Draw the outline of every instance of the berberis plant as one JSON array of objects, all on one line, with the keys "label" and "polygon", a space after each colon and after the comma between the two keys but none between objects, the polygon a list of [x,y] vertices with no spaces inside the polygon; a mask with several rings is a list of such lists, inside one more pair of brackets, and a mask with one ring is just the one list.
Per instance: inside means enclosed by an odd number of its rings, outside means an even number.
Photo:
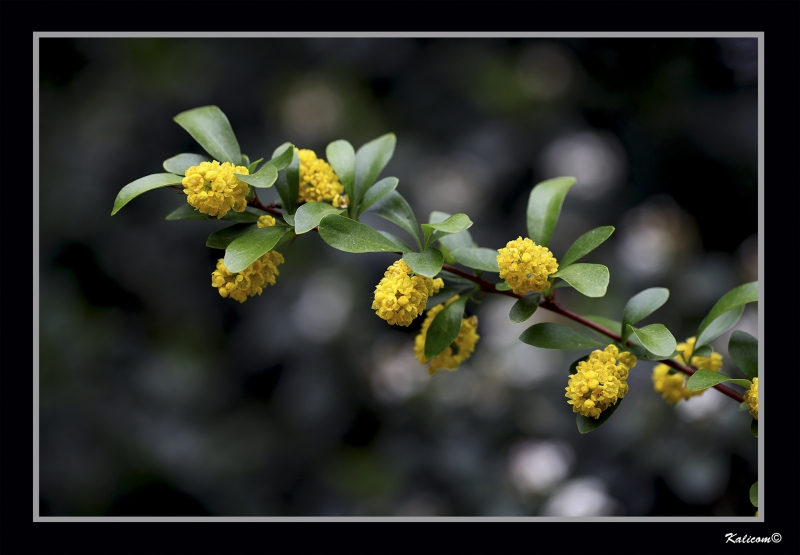
[{"label": "berberis plant", "polygon": [[[596,349],[570,365],[565,391],[580,433],[589,433],[608,421],[628,393],[627,377],[639,358],[658,362],[652,374],[654,389],[673,405],[712,388],[741,404],[751,414],[750,431],[757,436],[758,402],[758,346],[755,338],[738,330],[731,335],[729,353],[744,378],[734,378],[721,373],[722,357],[709,343],[738,323],[746,304],[757,301],[757,281],[738,286],[718,300],[693,336],[680,344],[662,323],[635,326],[666,303],[670,292],[664,288],[649,288],[631,297],[622,309],[620,321],[573,312],[556,301],[556,289],[569,286],[588,297],[604,297],[610,275],[607,266],[578,262],[612,235],[612,226],[597,227],[581,236],[558,258],[548,248],[566,196],[576,179],[560,176],[540,183],[531,190],[527,210],[527,237],[516,237],[499,249],[479,247],[468,232],[473,223],[465,213],[451,214],[433,211],[422,225],[403,196],[397,191],[398,177],[378,178],[394,153],[396,137],[387,133],[356,150],[344,139],[328,144],[323,161],[315,152],[286,143],[278,147],[266,163],[262,157],[252,162],[242,152],[226,115],[214,105],[181,112],[173,119],[195,139],[208,155],[181,153],[163,162],[166,172],[145,176],[123,187],[115,200],[112,216],[139,194],[162,187],[182,188],[187,201],[167,216],[167,220],[226,220],[234,224],[210,235],[205,246],[224,251],[211,275],[211,284],[221,296],[243,302],[275,283],[284,257],[277,251],[298,236],[314,231],[331,247],[349,253],[385,252],[400,255],[374,289],[373,311],[390,325],[406,326],[426,313],[412,349],[432,377],[439,369],[453,371],[472,354],[479,339],[477,315],[466,316],[467,304],[488,293],[515,298],[508,317],[517,324],[529,320],[539,308],[554,312],[586,327],[585,332],[551,322],[531,324],[518,339],[536,348],[568,350]],[[386,219],[408,234],[413,243],[358,221],[366,211]],[[281,203],[261,204],[256,190],[275,186]],[[751,489],[750,499],[757,506],[757,482]],[[745,389],[744,395],[722,384],[726,382]]]}]

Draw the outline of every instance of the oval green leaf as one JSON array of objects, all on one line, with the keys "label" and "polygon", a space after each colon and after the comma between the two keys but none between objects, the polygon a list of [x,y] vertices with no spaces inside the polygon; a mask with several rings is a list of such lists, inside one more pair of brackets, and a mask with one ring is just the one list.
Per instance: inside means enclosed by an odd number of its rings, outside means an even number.
[{"label": "oval green leaf", "polygon": [[728,350],[732,360],[737,367],[743,372],[748,379],[752,379],[758,377],[758,340],[750,334],[737,330],[731,336],[728,346]]},{"label": "oval green leaf", "polygon": [[703,332],[713,321],[732,310],[751,302],[756,302],[758,299],[758,282],[754,281],[742,285],[735,288],[727,293],[717,302],[703,321],[697,331],[699,347],[699,337]]},{"label": "oval green leaf", "polygon": [[392,156],[396,145],[396,136],[392,133],[388,133],[363,145],[355,154],[355,168],[354,185],[355,205],[360,205],[365,193],[372,185],[377,177],[388,163]]},{"label": "oval green leaf", "polygon": [[115,200],[111,215],[115,214],[124,206],[134,198],[148,191],[159,188],[175,185],[180,185],[183,177],[170,173],[161,173],[146,176],[129,183],[120,190]]},{"label": "oval green leaf", "polygon": [[563,268],[571,264],[584,256],[596,248],[606,240],[613,233],[615,228],[612,226],[604,226],[593,229],[579,237],[566,252],[559,261],[559,267]]},{"label": "oval green leaf", "polygon": [[339,250],[352,253],[381,252],[397,252],[396,244],[374,229],[364,224],[340,215],[328,214],[319,222],[318,229],[320,236],[328,245]]},{"label": "oval green leaf", "polygon": [[447,347],[451,345],[458,335],[462,324],[462,319],[466,303],[469,298],[468,295],[459,298],[439,312],[431,323],[425,338],[424,355],[430,361],[444,351]]},{"label": "oval green leaf", "polygon": [[292,143],[286,142],[274,150],[272,159],[266,163],[273,165],[277,171],[285,169],[292,163],[294,156],[294,151],[295,147]]},{"label": "oval green leaf", "polygon": [[433,307],[439,304],[446,302],[454,296],[459,294],[469,287],[463,286],[452,286],[443,288],[437,293],[428,298],[427,305],[429,307]]},{"label": "oval green leaf", "polygon": [[[330,164],[343,186],[350,202],[351,207],[355,207],[355,201],[354,190],[356,155],[352,146],[348,141],[342,140],[338,140],[329,144],[326,149],[326,155],[328,163]],[[355,214],[352,210],[350,214]]]},{"label": "oval green leaf", "polygon": [[750,380],[732,378],[711,370],[699,369],[687,381],[686,388],[691,391],[699,391],[716,385],[720,383],[725,383],[729,382],[749,389],[751,384]]},{"label": "oval green leaf", "polygon": [[605,295],[609,281],[609,272],[606,266],[598,264],[589,264],[581,263],[571,265],[556,272],[552,277],[558,277],[568,283],[575,289],[581,293],[589,297],[601,297]]},{"label": "oval green leaf", "polygon": [[754,507],[758,508],[758,482],[755,482],[751,487],[749,491],[749,498],[751,503]]},{"label": "oval green leaf", "polygon": [[527,211],[527,221],[528,237],[537,244],[547,247],[558,220],[564,199],[568,191],[576,182],[575,177],[559,177],[536,184],[530,193]]},{"label": "oval green leaf", "polygon": [[233,273],[239,272],[245,269],[261,256],[272,249],[286,232],[288,228],[274,226],[273,227],[255,228],[232,241],[225,250],[224,263],[226,268]]},{"label": "oval green leaf", "polygon": [[238,179],[254,187],[261,188],[267,188],[272,186],[276,181],[278,173],[277,169],[271,163],[267,163],[259,170],[255,173],[250,175],[236,174],[235,175]]},{"label": "oval green leaf", "polygon": [[324,202],[312,202],[301,205],[294,214],[294,219],[295,233],[302,234],[307,232],[318,226],[321,219],[327,215],[332,214],[340,214],[344,211],[329,204]]},{"label": "oval green leaf", "polygon": [[396,191],[391,191],[382,198],[369,207],[368,211],[388,220],[402,228],[413,237],[422,251],[422,246],[419,238],[417,222],[414,213],[407,201]]},{"label": "oval green leaf", "polygon": [[226,249],[232,241],[242,236],[254,228],[252,224],[237,224],[232,226],[219,230],[211,234],[208,238],[206,244],[207,247],[217,249]]},{"label": "oval green leaf", "polygon": [[241,164],[242,157],[239,145],[228,119],[218,107],[211,105],[197,108],[183,112],[174,117],[174,121],[182,127],[215,159],[220,162],[230,162],[236,165]]},{"label": "oval green leaf", "polygon": [[[200,212],[187,203],[182,205],[167,216],[166,220],[172,221],[181,220],[218,220],[217,218]],[[259,220],[259,215],[249,211],[239,212],[230,211],[220,219],[240,223],[253,223]]]},{"label": "oval green leaf", "polygon": [[248,174],[254,174],[258,165],[263,161],[263,157],[253,162],[248,165]]},{"label": "oval green leaf", "polygon": [[432,278],[436,276],[442,268],[444,262],[444,258],[442,252],[435,248],[428,248],[420,253],[412,252],[403,254],[403,259],[410,268],[417,274]]},{"label": "oval green leaf", "polygon": [[395,190],[398,184],[398,179],[395,177],[387,177],[375,183],[366,193],[358,209],[358,216],[366,210],[376,202],[391,192]]},{"label": "oval green leaf", "polygon": [[451,216],[442,222],[430,224],[423,224],[422,227],[427,245],[446,235],[458,233],[467,229],[474,224],[467,215],[462,213],[459,213]]},{"label": "oval green leaf", "polygon": [[707,344],[735,325],[739,320],[745,309],[745,305],[740,305],[728,312],[724,313],[712,321],[697,337],[695,346],[698,348]]},{"label": "oval green leaf", "polygon": [[299,157],[293,148],[293,160],[287,167],[278,172],[278,176],[275,182],[275,187],[281,199],[284,209],[290,214],[294,214],[296,209],[299,190],[299,172],[300,162]]},{"label": "oval green leaf", "polygon": [[189,153],[182,153],[164,161],[163,166],[166,171],[183,176],[185,176],[185,172],[191,167],[196,166],[205,161],[210,161],[208,156]]},{"label": "oval green leaf", "polygon": [[535,312],[539,305],[541,294],[535,293],[530,295],[523,297],[515,302],[510,311],[509,316],[510,320],[514,323],[522,323],[531,317]]},{"label": "oval green leaf", "polygon": [[577,350],[597,347],[607,345],[598,338],[591,337],[562,325],[554,323],[547,322],[535,324],[527,329],[521,334],[519,338],[522,342],[536,347],[552,349],[569,350]]},{"label": "oval green leaf", "polygon": [[483,271],[488,271],[498,273],[499,269],[497,261],[498,251],[486,248],[462,248],[452,251],[451,253],[456,262],[471,268]]},{"label": "oval green leaf", "polygon": [[500,282],[500,283],[495,284],[495,289],[499,291],[510,291],[512,288],[508,284],[504,282]]},{"label": "oval green leaf", "polygon": [[578,429],[581,434],[586,434],[598,428],[607,421],[622,403],[623,399],[618,399],[618,401],[603,411],[597,419],[586,417],[580,414],[581,413],[576,414],[576,423]]},{"label": "oval green leaf", "polygon": [[[624,330],[628,324],[632,326],[648,316],[665,304],[669,297],[669,290],[665,288],[660,288],[657,287],[644,290],[630,298],[626,304],[623,313],[622,326]],[[627,340],[627,333],[623,340]]]},{"label": "oval green leaf", "polygon": [[[451,252],[461,248],[474,248],[476,245],[467,229],[462,231],[454,234],[442,236],[438,238],[439,243]],[[438,211],[434,211],[430,214],[428,223],[431,224],[441,223],[451,217],[451,214]]]},{"label": "oval green leaf", "polygon": [[636,337],[645,349],[654,355],[661,357],[671,357],[675,352],[677,343],[674,337],[664,325],[660,324],[651,324],[642,328],[635,328],[628,325],[628,336],[632,332]]}]

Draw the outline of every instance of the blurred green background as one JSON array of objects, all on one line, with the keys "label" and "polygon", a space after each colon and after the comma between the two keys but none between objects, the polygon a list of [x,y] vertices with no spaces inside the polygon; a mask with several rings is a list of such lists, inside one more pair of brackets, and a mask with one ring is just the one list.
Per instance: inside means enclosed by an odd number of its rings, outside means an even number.
[{"label": "blurred green background", "polygon": [[[570,362],[585,353],[538,350],[516,340],[531,322],[564,320],[542,310],[524,325],[508,321],[512,299],[492,295],[474,307],[481,337],[474,356],[457,371],[429,377],[412,353],[421,318],[409,328],[390,327],[370,310],[374,287],[395,257],[388,254],[351,255],[332,250],[311,233],[280,249],[286,260],[276,284],[243,304],[221,298],[209,283],[219,252],[204,247],[207,236],[226,223],[163,220],[186,199],[181,192],[163,188],[138,197],[112,218],[111,208],[119,188],[141,176],[162,172],[161,162],[178,153],[203,151],[171,118],[184,110],[215,103],[228,115],[243,151],[255,161],[287,140],[323,155],[328,142],[345,138],[356,147],[388,131],[399,138],[394,157],[382,175],[393,175],[422,222],[431,211],[466,212],[475,223],[470,232],[481,247],[498,248],[525,232],[525,207],[533,184],[563,174],[577,177],[550,246],[557,257],[581,234],[599,225],[615,225],[616,233],[585,260],[608,265],[612,279],[606,298],[590,299],[560,288],[560,302],[576,311],[619,319],[626,299],[648,286],[669,287],[669,303],[642,323],[664,322],[680,342],[691,335],[717,298],[735,286],[758,278],[757,42],[756,38],[561,39],[265,38],[257,39],[43,39],[39,40],[40,264],[40,515],[401,516],[750,516],[749,487],[757,478],[757,441],[749,432],[750,415],[715,390],[671,408],[652,389],[650,361],[631,370],[629,396],[607,425],[581,437],[564,394]],[[736,328],[757,336],[757,305],[749,305]],[[713,342],[725,361],[722,372],[737,376],[725,349],[732,330]],[[368,214],[365,221],[400,234],[390,223]],[[270,189],[261,200],[278,199]]]}]

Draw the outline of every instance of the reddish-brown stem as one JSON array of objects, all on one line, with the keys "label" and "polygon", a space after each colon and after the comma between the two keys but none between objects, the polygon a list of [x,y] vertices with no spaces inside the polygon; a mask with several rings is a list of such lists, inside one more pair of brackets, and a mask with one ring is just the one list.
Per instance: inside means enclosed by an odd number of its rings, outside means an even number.
[{"label": "reddish-brown stem", "polygon": [[[542,308],[554,312],[579,323],[618,342],[621,341],[621,336],[596,323],[589,320],[580,315],[569,310],[557,303],[552,299],[545,298],[538,304]],[[497,290],[495,285],[474,275],[444,263],[443,269],[449,272],[469,280],[479,285],[481,290],[487,293],[494,293],[508,296],[518,299],[523,297],[510,291]],[[695,369],[681,364],[668,358],[659,362],[690,376],[695,373]],[[744,401],[743,396],[737,392],[721,384],[716,384],[714,388],[740,403]],[[625,343],[632,346],[634,343],[629,340]]]}]

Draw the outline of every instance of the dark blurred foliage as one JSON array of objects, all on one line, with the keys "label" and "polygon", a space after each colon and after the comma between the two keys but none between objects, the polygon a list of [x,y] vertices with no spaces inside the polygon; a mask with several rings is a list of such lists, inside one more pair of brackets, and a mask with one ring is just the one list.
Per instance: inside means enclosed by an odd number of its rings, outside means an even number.
[{"label": "dark blurred foliage", "polygon": [[[616,225],[613,237],[585,260],[607,264],[612,280],[607,297],[593,300],[560,288],[560,301],[575,310],[619,319],[626,299],[648,286],[671,289],[670,302],[643,323],[663,322],[683,341],[722,294],[738,284],[757,279],[757,39],[334,39],[40,39],[40,98],[40,510],[42,515],[504,515],[752,515],[747,493],[756,478],[757,452],[746,412],[714,390],[673,409],[652,390],[651,363],[640,362],[631,374],[629,396],[607,425],[583,437],[564,396],[568,364],[582,354],[537,350],[516,340],[526,325],[508,322],[509,298],[487,298],[475,306],[481,338],[473,358],[456,372],[429,377],[413,357],[412,344],[420,323],[399,330],[385,324],[369,309],[374,287],[393,258],[385,254],[351,255],[329,249],[312,233],[280,249],[286,258],[276,285],[243,304],[219,297],[209,279],[220,252],[205,248],[205,238],[224,223],[163,220],[186,197],[171,189],[148,192],[110,218],[113,201],[120,187],[144,175],[162,172],[161,162],[179,152],[202,152],[171,117],[190,108],[216,103],[227,115],[249,158],[267,157],[285,140],[323,155],[328,142],[344,137],[356,147],[390,130],[399,137],[395,155],[383,175],[393,175],[422,222],[431,210],[468,213],[475,223],[471,233],[481,246],[496,248],[524,233],[527,196],[536,182],[562,174],[579,179],[567,198],[551,247],[558,258],[579,235],[599,225]],[[736,328],[757,335],[757,306],[750,305]],[[726,359],[723,372],[738,376],[727,356],[728,332],[713,343]],[[366,221],[388,231],[393,226],[368,214]],[[540,310],[530,322],[559,319]]]}]

